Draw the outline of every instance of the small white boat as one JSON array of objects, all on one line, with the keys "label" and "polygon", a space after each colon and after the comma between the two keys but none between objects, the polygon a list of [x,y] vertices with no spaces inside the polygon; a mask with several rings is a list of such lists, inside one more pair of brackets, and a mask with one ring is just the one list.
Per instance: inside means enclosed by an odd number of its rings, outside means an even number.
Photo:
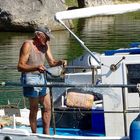
[{"label": "small white boat", "polygon": [[[80,92],[78,87],[84,86],[84,91],[88,91],[94,92],[94,97],[97,97],[98,93],[103,96],[95,101],[92,107],[90,108],[91,118],[86,118],[83,122],[84,126],[90,122],[91,127],[91,131],[79,129],[74,125],[69,129],[65,127],[55,127],[51,129],[52,133],[51,135],[46,135],[39,133],[34,134],[30,131],[29,127],[16,127],[15,124],[13,128],[4,128],[0,130],[0,140],[32,140],[30,139],[38,140],[78,140],[129,140],[129,131],[130,125],[132,121],[138,115],[139,111],[139,96],[135,86],[126,87],[129,85],[135,85],[140,82],[140,50],[139,45],[132,48],[108,51],[104,52],[103,54],[99,54],[91,52],[79,38],[66,26],[62,20],[65,19],[83,18],[88,17],[99,15],[109,15],[118,14],[140,10],[140,4],[123,4],[121,5],[109,5],[94,7],[79,9],[68,11],[60,12],[56,13],[55,18],[58,21],[74,36],[81,45],[81,46],[89,53],[85,55],[80,57],[71,63],[71,65],[76,65],[80,66],[89,67],[88,70],[82,67],[81,70],[75,72],[71,71],[65,75],[65,83],[53,84],[50,83],[50,86],[56,86],[56,90],[59,86],[64,86],[67,92],[56,99],[55,100],[55,104],[60,107],[59,109],[54,111],[65,113],[62,111],[71,111],[73,116],[74,111],[80,112],[82,116],[85,110],[87,112],[90,110],[86,108],[82,109],[70,109],[66,104],[65,99],[68,94],[70,89],[73,93]],[[65,114],[67,121],[68,125],[73,122],[72,118],[70,114]],[[66,84],[72,88],[66,88]],[[59,118],[60,120],[62,116],[60,114]],[[65,119],[63,121],[65,124]]]}]

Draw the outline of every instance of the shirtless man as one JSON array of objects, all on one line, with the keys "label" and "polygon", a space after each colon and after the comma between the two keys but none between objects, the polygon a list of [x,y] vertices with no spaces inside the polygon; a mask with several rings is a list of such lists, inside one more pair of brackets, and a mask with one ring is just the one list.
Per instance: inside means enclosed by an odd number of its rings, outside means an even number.
[{"label": "shirtless man", "polygon": [[[21,82],[24,84],[32,84],[30,85],[37,84],[44,84],[48,81],[44,78],[44,73],[46,69],[44,65],[45,59],[47,59],[48,63],[51,67],[56,66],[62,65],[62,64],[66,65],[66,61],[62,60],[56,60],[53,58],[49,44],[50,38],[50,32],[48,28],[38,28],[35,32],[35,36],[34,38],[30,40],[26,40],[23,44],[20,50],[19,60],[17,68],[22,74],[21,78]],[[23,87],[23,92],[24,96],[29,98],[30,110],[29,118],[31,129],[33,133],[36,133],[37,125],[37,118],[38,106],[39,102],[42,107],[42,115],[43,129],[43,133],[45,134],[49,134],[50,121],[51,117],[51,108],[50,97],[49,93],[48,88],[44,87]]]}]

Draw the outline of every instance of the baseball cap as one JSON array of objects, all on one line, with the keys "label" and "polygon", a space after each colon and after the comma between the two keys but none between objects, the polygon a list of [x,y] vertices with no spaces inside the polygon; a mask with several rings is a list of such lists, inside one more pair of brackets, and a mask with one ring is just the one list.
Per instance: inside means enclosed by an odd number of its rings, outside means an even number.
[{"label": "baseball cap", "polygon": [[54,38],[52,34],[51,35],[51,30],[48,28],[46,27],[42,28],[44,27],[39,27],[34,31],[37,32],[42,32],[48,37],[50,38],[48,39],[53,38]]}]

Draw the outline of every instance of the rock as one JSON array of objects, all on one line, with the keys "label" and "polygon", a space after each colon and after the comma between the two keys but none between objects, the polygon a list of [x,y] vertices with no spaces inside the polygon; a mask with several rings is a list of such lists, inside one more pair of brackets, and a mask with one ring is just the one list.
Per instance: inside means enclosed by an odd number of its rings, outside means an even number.
[{"label": "rock", "polygon": [[[54,20],[54,17],[55,13],[61,11],[66,10],[67,7],[65,5],[62,1],[51,0],[0,0],[0,30],[3,31],[32,31],[39,26],[44,27],[48,27],[52,30],[58,30],[64,28]],[[71,27],[70,22],[67,22],[67,25]]]}]

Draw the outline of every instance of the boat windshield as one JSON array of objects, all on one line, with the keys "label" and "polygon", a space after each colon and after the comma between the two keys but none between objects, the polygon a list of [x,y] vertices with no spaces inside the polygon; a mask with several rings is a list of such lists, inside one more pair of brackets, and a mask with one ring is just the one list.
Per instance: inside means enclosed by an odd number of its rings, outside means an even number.
[{"label": "boat windshield", "polygon": [[[127,71],[127,84],[131,84],[129,85],[140,83],[140,64],[128,64],[126,65]],[[133,87],[129,87],[128,89],[128,93],[136,93],[137,91],[137,89]]]}]

